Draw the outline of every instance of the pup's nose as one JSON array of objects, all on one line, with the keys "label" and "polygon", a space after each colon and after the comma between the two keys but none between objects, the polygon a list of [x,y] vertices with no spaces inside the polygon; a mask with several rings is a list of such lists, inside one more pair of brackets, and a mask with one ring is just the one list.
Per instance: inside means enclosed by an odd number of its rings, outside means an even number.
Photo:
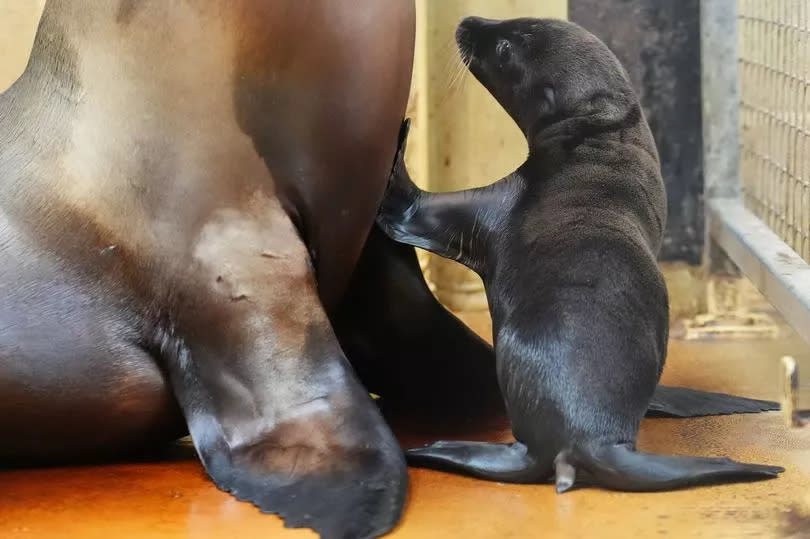
[{"label": "pup's nose", "polygon": [[463,28],[467,30],[473,30],[493,25],[498,23],[499,21],[493,19],[489,19],[475,16],[470,16],[465,18],[461,21],[459,25],[459,29]]},{"label": "pup's nose", "polygon": [[456,33],[456,42],[465,50],[472,50],[472,45],[471,36],[477,32],[489,27],[496,25],[499,21],[480,17],[471,16],[463,19],[458,26]]}]

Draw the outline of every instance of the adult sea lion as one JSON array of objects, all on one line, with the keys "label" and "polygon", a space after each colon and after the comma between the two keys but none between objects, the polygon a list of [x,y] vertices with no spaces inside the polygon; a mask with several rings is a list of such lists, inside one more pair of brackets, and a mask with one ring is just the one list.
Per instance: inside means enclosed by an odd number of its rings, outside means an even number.
[{"label": "adult sea lion", "polygon": [[[483,276],[492,313],[498,375],[517,443],[445,442],[407,451],[408,462],[500,481],[539,482],[555,478],[558,492],[567,491],[579,478],[611,489],[649,491],[700,484],[776,477],[782,467],[739,463],[727,459],[653,455],[638,451],[634,445],[641,420],[650,406],[665,361],[668,332],[668,294],[656,261],[666,217],[666,198],[655,144],[625,70],[605,45],[586,30],[564,21],[527,19],[494,21],[471,17],[459,24],[456,41],[470,69],[526,134],[530,155],[516,172],[489,186],[455,193],[433,194],[420,191],[411,181],[399,158],[378,221],[392,238],[460,261]],[[669,388],[659,391],[659,399],[686,398],[688,390]],[[695,395],[709,406],[725,401],[724,395]],[[773,407],[760,401],[754,409]],[[400,139],[407,136],[407,122]]]},{"label": "adult sea lion", "polygon": [[[115,456],[166,443],[189,431],[206,470],[219,487],[285,518],[289,526],[310,526],[328,537],[365,537],[383,534],[398,522],[408,479],[401,449],[343,353],[351,354],[371,388],[393,405],[433,408],[445,398],[460,348],[472,384],[498,402],[492,350],[435,301],[423,281],[414,253],[372,229],[396,149],[398,129],[408,96],[414,40],[414,6],[412,0],[309,1],[201,0],[196,2],[51,0],[46,4],[27,70],[0,101],[0,467]],[[422,373],[429,365],[434,375],[427,386]]]}]

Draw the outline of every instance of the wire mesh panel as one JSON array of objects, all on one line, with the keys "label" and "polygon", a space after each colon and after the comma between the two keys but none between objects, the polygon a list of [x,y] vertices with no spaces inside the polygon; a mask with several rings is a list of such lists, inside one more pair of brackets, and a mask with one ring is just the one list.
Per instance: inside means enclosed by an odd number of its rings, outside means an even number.
[{"label": "wire mesh panel", "polygon": [[810,0],[738,0],[739,61],[741,104],[741,161],[742,191],[746,206],[759,217],[806,261],[810,262],[810,94]]}]

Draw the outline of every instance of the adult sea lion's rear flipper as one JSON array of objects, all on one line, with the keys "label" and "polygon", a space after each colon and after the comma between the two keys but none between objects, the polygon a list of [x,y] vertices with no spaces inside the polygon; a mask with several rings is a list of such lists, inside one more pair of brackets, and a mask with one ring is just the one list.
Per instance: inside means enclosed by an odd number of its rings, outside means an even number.
[{"label": "adult sea lion's rear flipper", "polygon": [[539,483],[549,480],[551,471],[549,467],[539,466],[535,459],[528,453],[526,446],[518,442],[510,444],[501,443],[455,441],[443,441],[421,448],[406,450],[406,458],[409,464],[413,466],[458,473],[487,480],[516,483]]},{"label": "adult sea lion's rear flipper", "polygon": [[[331,317],[341,345],[366,386],[381,395],[383,411],[405,417],[410,427],[416,427],[422,432],[441,432],[446,436],[449,428],[469,433],[470,428],[486,428],[497,423],[500,427],[505,417],[505,410],[498,383],[493,348],[442,305],[428,287],[414,249],[389,237],[383,229],[391,223],[381,216],[384,223],[376,226],[371,230],[349,286],[337,310]],[[409,204],[419,191],[410,180],[404,167],[404,153],[409,124],[406,119],[400,129],[400,144],[393,170],[402,185],[392,178],[387,200]],[[395,196],[390,192],[398,189],[394,183],[403,189]]]},{"label": "adult sea lion's rear flipper", "polygon": [[668,417],[679,418],[746,413],[756,413],[767,411],[779,410],[779,404],[775,402],[741,397],[724,394],[678,387],[660,385],[656,388],[646,414],[647,417]]},{"label": "adult sea lion's rear flipper", "polygon": [[470,425],[482,426],[493,424],[506,417],[498,382],[493,348],[438,302],[428,287],[413,248],[392,241],[376,226],[371,232],[346,295],[332,319],[341,345],[368,389],[381,395],[383,411],[405,417],[421,429],[432,432],[440,430],[446,434],[448,426],[470,429]]},{"label": "adult sea lion's rear flipper", "polygon": [[774,478],[784,471],[783,467],[741,463],[725,458],[717,458],[658,455],[636,451],[631,445],[619,444],[600,448],[590,451],[574,451],[570,462],[589,482],[602,487],[622,491],[663,491],[693,486],[761,480]]}]

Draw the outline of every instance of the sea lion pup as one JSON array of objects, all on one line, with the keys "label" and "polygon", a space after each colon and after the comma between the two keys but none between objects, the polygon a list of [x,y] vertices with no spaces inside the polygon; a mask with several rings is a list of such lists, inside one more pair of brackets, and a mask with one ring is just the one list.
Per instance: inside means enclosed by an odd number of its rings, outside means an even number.
[{"label": "sea lion pup", "polygon": [[421,192],[410,180],[401,159],[397,163],[378,221],[392,238],[462,262],[483,277],[492,314],[498,376],[517,443],[443,442],[407,452],[410,463],[501,481],[527,483],[555,479],[558,493],[571,489],[577,479],[616,490],[655,491],[700,484],[771,478],[784,470],[780,467],[740,463],[728,459],[664,456],[636,451],[635,442],[642,417],[650,404],[664,365],[668,334],[668,297],[656,259],[665,223],[666,199],[655,145],[628,77],[617,59],[599,39],[574,24],[553,20],[517,19],[502,22],[467,17],[458,28],[456,41],[471,71],[507,111],[527,136],[530,156],[516,172],[487,187],[442,195]]}]

